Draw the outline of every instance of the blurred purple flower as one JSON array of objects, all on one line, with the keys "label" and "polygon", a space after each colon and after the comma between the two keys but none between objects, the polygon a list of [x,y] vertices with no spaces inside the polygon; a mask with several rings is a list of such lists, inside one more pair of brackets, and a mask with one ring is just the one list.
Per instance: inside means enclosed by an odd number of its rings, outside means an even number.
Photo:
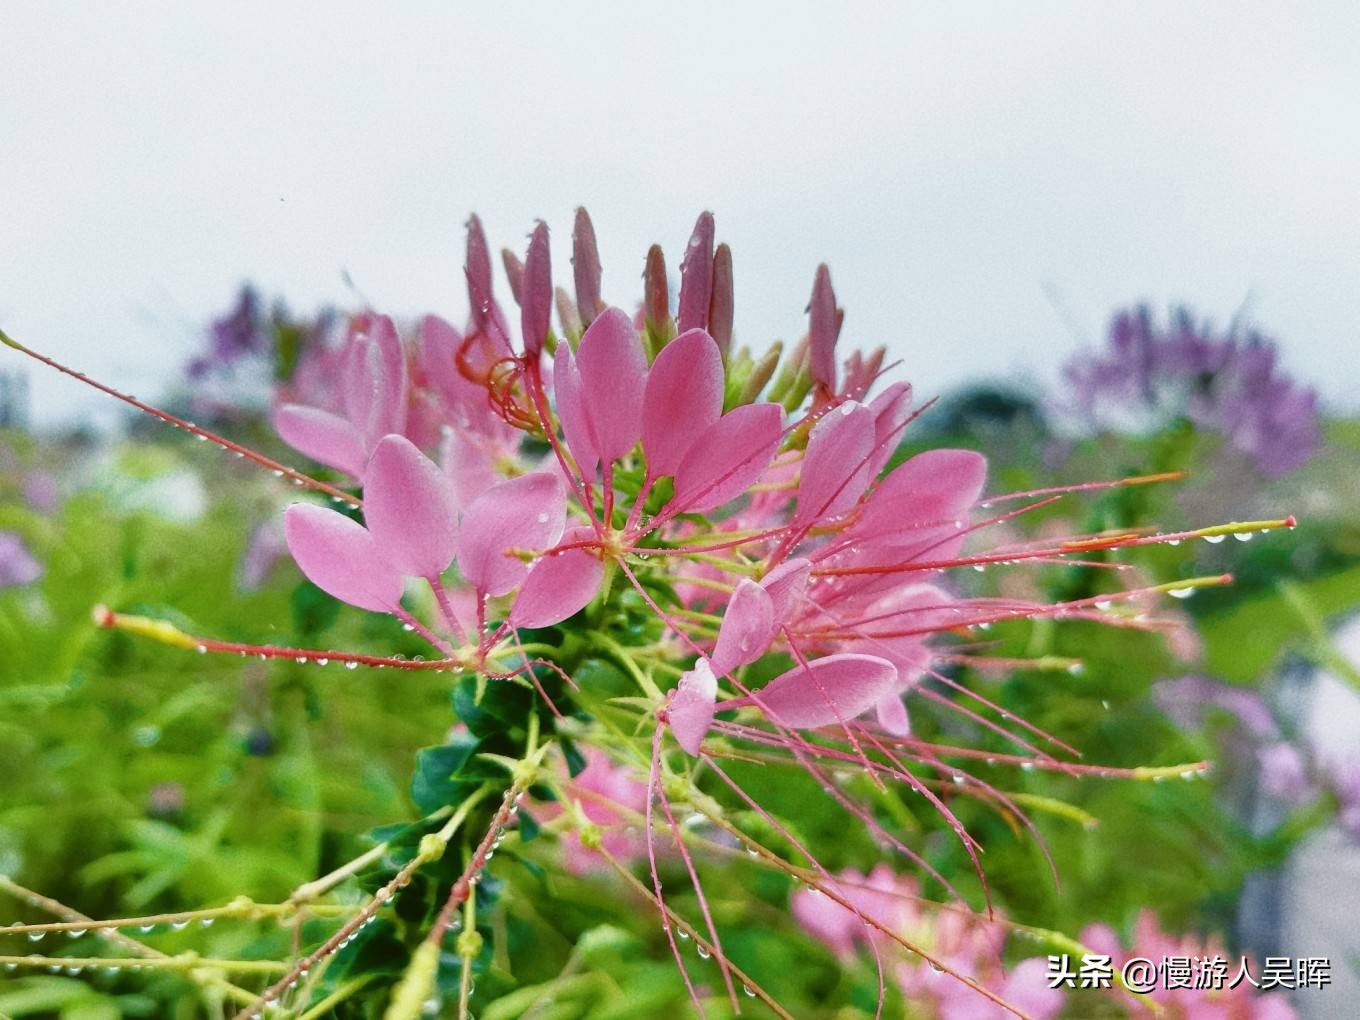
[{"label": "blurred purple flower", "polygon": [[1205,708],[1216,708],[1229,714],[1253,737],[1261,741],[1278,736],[1278,727],[1269,709],[1256,690],[1227,684],[1202,675],[1194,674],[1161,681],[1154,689],[1154,697],[1164,713],[1182,729],[1197,729],[1204,724]]},{"label": "blurred purple flower", "polygon": [[191,379],[200,379],[252,355],[262,354],[270,350],[272,339],[268,320],[257,291],[248,284],[243,286],[232,310],[212,323],[209,330],[210,343],[208,352],[192,360],[187,369]]},{"label": "blurred purple flower", "polygon": [[22,480],[23,497],[30,509],[43,514],[51,514],[57,509],[60,499],[58,484],[54,476],[46,472],[34,471],[25,475]]},{"label": "blurred purple flower", "polygon": [[247,545],[238,569],[238,585],[243,591],[252,592],[263,587],[276,564],[288,554],[281,518],[272,517],[267,521],[257,526],[248,538]]},{"label": "blurred purple flower", "polygon": [[1314,454],[1320,442],[1316,391],[1299,386],[1278,369],[1274,343],[1260,333],[1216,335],[1208,325],[1196,325],[1188,309],[1176,309],[1167,328],[1158,327],[1146,305],[1114,316],[1105,350],[1082,354],[1068,362],[1064,374],[1073,388],[1078,410],[1096,426],[1109,426],[1111,413],[1136,414],[1157,420],[1182,415],[1201,428],[1221,433],[1231,446],[1250,457],[1260,472],[1268,477],[1279,477],[1299,468]]},{"label": "blurred purple flower", "polygon": [[1333,769],[1330,777],[1332,789],[1337,801],[1337,822],[1353,840],[1360,841],[1360,761],[1353,759]]},{"label": "blurred purple flower", "polygon": [[1260,770],[1260,784],[1262,789],[1271,796],[1284,801],[1299,801],[1315,796],[1316,790],[1307,773],[1307,766],[1303,756],[1297,747],[1284,741],[1278,741],[1266,745],[1257,751],[1257,760]]},{"label": "blurred purple flower", "polygon": [[42,566],[32,555],[20,537],[16,533],[8,531],[0,531],[0,588],[13,587],[28,584],[40,578],[44,571]]}]

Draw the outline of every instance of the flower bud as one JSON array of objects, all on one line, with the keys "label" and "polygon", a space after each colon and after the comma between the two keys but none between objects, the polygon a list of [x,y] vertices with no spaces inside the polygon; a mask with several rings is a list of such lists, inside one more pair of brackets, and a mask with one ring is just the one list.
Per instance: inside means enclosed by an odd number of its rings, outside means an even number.
[{"label": "flower bud", "polygon": [[532,234],[522,273],[520,299],[522,332],[525,356],[530,359],[537,359],[550,330],[550,321],[553,299],[548,226],[540,220]]},{"label": "flower bud", "polygon": [[699,216],[687,247],[681,267],[681,285],[677,318],[678,328],[681,334],[690,328],[706,328],[713,280],[714,217],[706,211]]},{"label": "flower bud", "polygon": [[809,308],[809,334],[810,367],[812,379],[829,392],[834,392],[836,381],[835,347],[838,337],[843,315],[837,307],[828,269],[824,263],[818,267]]},{"label": "flower bud", "polygon": [[603,307],[600,294],[602,273],[597,244],[592,222],[584,207],[579,207],[576,212],[573,236],[573,272],[577,307],[582,325],[588,326]]},{"label": "flower bud", "polygon": [[660,246],[653,243],[647,254],[644,272],[644,303],[646,323],[654,332],[660,332],[669,318],[669,292],[664,255]]},{"label": "flower bud", "polygon": [[712,287],[708,315],[710,333],[725,358],[731,346],[734,308],[732,257],[730,247],[725,242],[716,249],[713,262]]}]

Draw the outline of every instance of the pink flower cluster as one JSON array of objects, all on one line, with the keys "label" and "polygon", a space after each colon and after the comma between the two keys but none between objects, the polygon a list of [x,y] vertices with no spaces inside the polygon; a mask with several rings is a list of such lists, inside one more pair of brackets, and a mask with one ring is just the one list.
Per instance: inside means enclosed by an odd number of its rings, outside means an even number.
[{"label": "pink flower cluster", "polygon": [[[1006,970],[1001,959],[1007,933],[999,916],[990,919],[923,901],[916,879],[895,874],[887,864],[879,864],[867,876],[848,868],[830,886],[859,911],[937,956],[954,973],[948,973],[899,952],[890,972],[905,998],[917,1009],[938,1020],[988,1020],[1012,1015],[998,1004],[983,1001],[954,975],[965,974],[998,993],[1001,998],[1034,1020],[1050,1020],[1063,1009],[1064,992],[1049,986],[1044,957],[1031,957]],[[853,955],[858,944],[869,942],[877,953],[894,951],[895,946],[876,929],[866,929],[860,916],[815,888],[803,888],[793,894],[790,910],[803,929],[844,958]]]}]

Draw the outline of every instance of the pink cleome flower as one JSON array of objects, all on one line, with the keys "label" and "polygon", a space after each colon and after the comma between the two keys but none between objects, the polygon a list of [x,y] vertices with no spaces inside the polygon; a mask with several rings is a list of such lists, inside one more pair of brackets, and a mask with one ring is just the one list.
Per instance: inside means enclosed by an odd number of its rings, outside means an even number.
[{"label": "pink cleome flower", "polygon": [[[1116,532],[1020,539],[1001,526],[1070,492],[1169,480],[1153,476],[985,497],[986,461],[972,450],[928,450],[884,472],[918,408],[905,382],[879,386],[884,350],[838,356],[843,320],[826,266],[815,271],[806,337],[786,352],[778,343],[763,353],[734,344],[732,256],[704,212],[687,245],[673,311],[660,247],[649,250],[638,314],[605,303],[592,223],[581,210],[574,231],[574,298],[553,287],[548,226],[536,225],[524,259],[504,259],[520,312],[518,341],[493,293],[490,252],[479,220],[469,220],[466,272],[471,313],[463,330],[428,316],[407,336],[384,315],[358,315],[329,363],[330,385],[295,389],[317,403],[281,403],[274,415],[279,434],[300,452],[356,482],[359,493],[266,458],[61,367],[5,337],[8,344],[362,513],[301,500],[285,511],[285,544],[300,569],[318,587],[358,609],[395,615],[439,653],[425,662],[339,651],[256,646],[169,634],[172,628],[101,610],[98,621],[212,651],[421,671],[462,670],[495,681],[532,683],[547,700],[539,667],[562,677],[575,698],[581,644],[619,663],[639,690],[617,708],[634,714],[632,730],[573,722],[574,738],[609,751],[610,761],[638,760],[638,775],[624,779],[597,753],[575,787],[642,813],[643,846],[666,939],[689,984],[656,867],[658,829],[669,837],[694,887],[707,940],[735,1005],[733,975],[672,802],[683,798],[716,827],[730,826],[715,794],[760,817],[808,866],[768,851],[762,859],[812,885],[870,936],[871,947],[887,941],[937,966],[974,1008],[1009,1008],[1010,981],[965,950],[915,942],[898,915],[849,888],[726,771],[724,758],[753,754],[809,773],[825,790],[828,806],[867,828],[880,843],[950,886],[836,780],[849,770],[905,787],[942,817],[973,861],[985,890],[976,844],[947,801],[969,795],[1032,825],[1012,797],[967,767],[975,761],[1114,777],[1130,772],[1074,763],[1076,752],[940,670],[958,661],[997,669],[1033,663],[988,657],[977,636],[993,623],[1043,617],[1153,630],[1167,626],[1155,607],[1165,590],[1224,583],[1228,577],[1198,578],[1047,605],[1022,598],[968,596],[950,575],[966,567],[1087,562],[1083,556],[1220,533],[1292,526],[1292,518],[1173,533]],[[918,741],[910,728],[910,704],[928,705],[1011,742],[1013,754]],[[587,822],[607,830],[597,857],[608,865],[638,848],[614,838],[631,816],[600,805],[582,808]],[[642,637],[620,641],[608,631],[624,597],[649,613]],[[842,918],[817,922],[804,914],[842,952],[853,940]],[[580,638],[553,644],[553,627]],[[568,848],[573,869],[589,860]]]}]

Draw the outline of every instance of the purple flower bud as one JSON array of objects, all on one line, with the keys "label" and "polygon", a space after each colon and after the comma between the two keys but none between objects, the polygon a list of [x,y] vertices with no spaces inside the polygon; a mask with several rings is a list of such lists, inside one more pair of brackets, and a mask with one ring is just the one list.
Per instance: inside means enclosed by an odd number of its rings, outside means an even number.
[{"label": "purple flower bud", "polygon": [[484,326],[490,311],[493,298],[491,262],[485,235],[479,218],[473,213],[467,223],[467,234],[465,268],[473,324],[479,330]]},{"label": "purple flower bud", "polygon": [[584,207],[579,207],[576,212],[573,236],[573,270],[577,307],[582,324],[588,326],[603,308],[600,295],[602,273],[597,244],[592,222]]},{"label": "purple flower bud", "polygon": [[710,334],[726,359],[731,347],[734,310],[734,300],[732,258],[730,247],[725,242],[716,249],[713,262],[712,289],[708,314]]},{"label": "purple flower bud", "polygon": [[512,296],[516,303],[522,305],[522,296],[524,265],[510,249],[506,248],[501,251],[503,265],[509,284]]},{"label": "purple flower bud", "polygon": [[827,266],[823,263],[817,270],[809,308],[809,329],[810,373],[814,381],[830,392],[834,392],[836,380],[835,348],[842,321],[842,315],[838,309]]},{"label": "purple flower bud", "polygon": [[714,255],[714,219],[711,213],[706,211],[699,216],[688,244],[681,268],[681,283],[678,314],[678,329],[682,333],[689,329],[706,327],[713,281]]},{"label": "purple flower bud", "polygon": [[654,330],[658,329],[669,319],[669,293],[664,256],[660,245],[653,244],[647,254],[644,272],[644,303],[646,322]]},{"label": "purple flower bud", "polygon": [[548,226],[540,220],[532,235],[524,264],[520,296],[522,333],[526,358],[537,359],[549,332],[553,297]]},{"label": "purple flower bud", "polygon": [[583,324],[579,316],[577,306],[563,287],[556,287],[554,293],[554,299],[559,321],[565,334],[569,336],[579,336],[583,330]]}]

